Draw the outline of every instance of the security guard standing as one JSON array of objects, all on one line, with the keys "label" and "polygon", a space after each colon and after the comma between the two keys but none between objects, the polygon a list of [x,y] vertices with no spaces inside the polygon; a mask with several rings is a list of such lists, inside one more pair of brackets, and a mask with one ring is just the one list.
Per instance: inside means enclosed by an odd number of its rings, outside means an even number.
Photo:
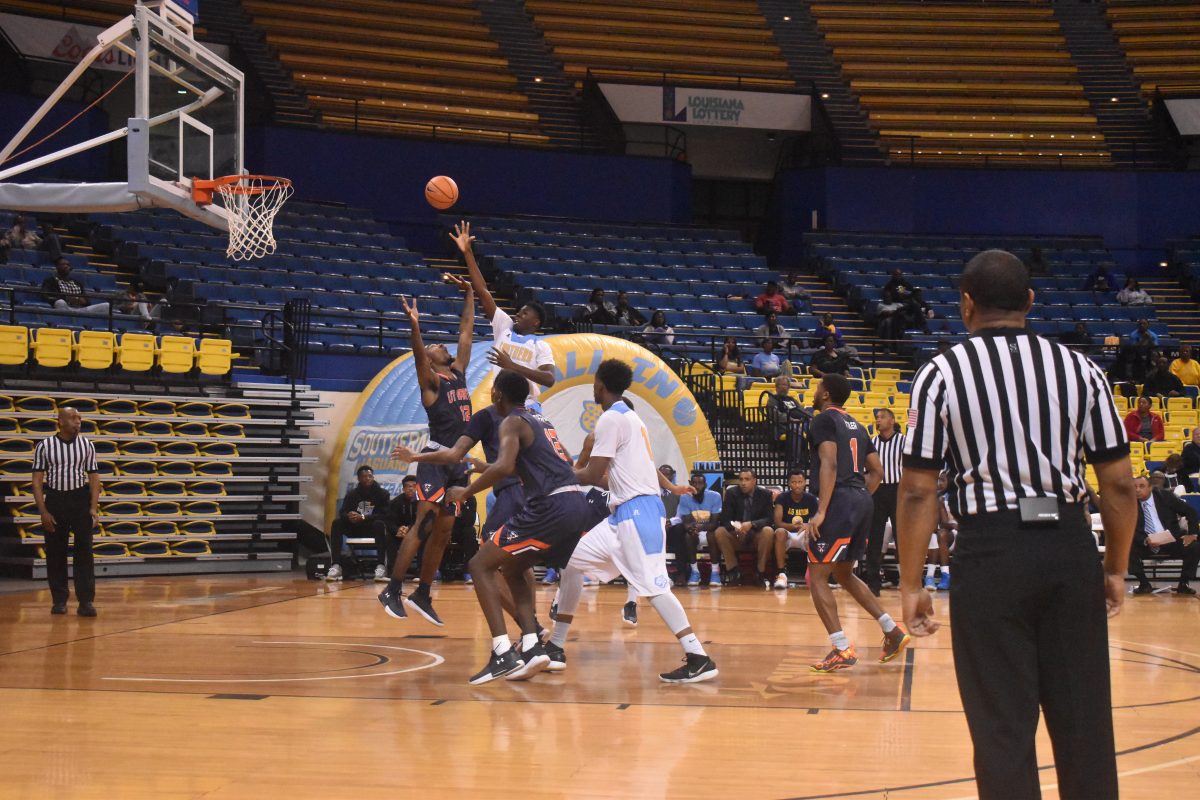
[{"label": "security guard standing", "polygon": [[93,604],[95,593],[94,563],[92,546],[93,532],[98,526],[98,501],[100,494],[100,483],[95,449],[91,442],[80,434],[81,418],[76,408],[64,407],[59,410],[57,434],[40,442],[35,449],[32,472],[32,490],[44,530],[48,581],[52,597],[52,614],[65,614],[69,593],[67,554],[73,533],[74,537],[74,578],[79,616],[93,617],[97,615]]},{"label": "security guard standing", "polygon": [[[1113,731],[1106,614],[1116,616],[1124,599],[1129,551],[1137,514],[1127,439],[1102,370],[1084,356],[1026,331],[1025,320],[1033,301],[1028,270],[1020,260],[1006,251],[990,250],[975,256],[965,267],[960,283],[962,320],[972,336],[924,365],[915,376],[897,514],[903,611],[911,634],[925,637],[938,629],[930,597],[919,582],[930,532],[938,525],[937,476],[944,465],[950,472],[949,509],[960,522],[950,603],[954,624],[952,642],[958,685],[974,746],[974,763],[980,800],[1029,800],[1040,797],[1035,741],[1040,705],[1052,741],[1060,796],[1066,800],[1117,800],[1118,788]],[[1103,567],[1089,525],[1084,457],[1096,470],[1106,542]]]}]

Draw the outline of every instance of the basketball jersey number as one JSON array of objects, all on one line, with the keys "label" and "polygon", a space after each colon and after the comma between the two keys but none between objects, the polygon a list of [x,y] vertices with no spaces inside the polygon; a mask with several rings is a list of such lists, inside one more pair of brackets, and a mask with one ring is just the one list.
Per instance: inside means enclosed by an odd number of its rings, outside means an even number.
[{"label": "basketball jersey number", "polygon": [[852,457],[852,470],[855,474],[859,472],[858,438],[852,438],[849,443]]},{"label": "basketball jersey number", "polygon": [[654,460],[652,448],[648,435],[647,429],[642,426],[641,431],[642,437],[645,443],[648,455],[652,461]]},{"label": "basketball jersey number", "polygon": [[546,436],[558,456],[563,460],[569,463],[572,463],[570,456],[559,440],[556,430],[552,428],[543,429]]}]

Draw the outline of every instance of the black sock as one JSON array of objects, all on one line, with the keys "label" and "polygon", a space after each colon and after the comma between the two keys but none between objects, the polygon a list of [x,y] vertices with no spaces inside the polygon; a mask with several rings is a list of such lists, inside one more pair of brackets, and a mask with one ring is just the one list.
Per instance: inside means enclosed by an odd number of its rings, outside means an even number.
[{"label": "black sock", "polygon": [[428,597],[430,592],[431,584],[421,580],[419,583],[418,588],[413,594]]},{"label": "black sock", "polygon": [[403,579],[391,578],[385,591],[389,593],[400,594],[403,586]]}]

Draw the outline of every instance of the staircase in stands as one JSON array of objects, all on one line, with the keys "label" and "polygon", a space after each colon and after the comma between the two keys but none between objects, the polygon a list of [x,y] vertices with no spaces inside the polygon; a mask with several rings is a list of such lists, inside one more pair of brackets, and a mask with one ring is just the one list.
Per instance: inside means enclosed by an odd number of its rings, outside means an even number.
[{"label": "staircase in stands", "polygon": [[[888,367],[909,370],[912,366],[908,359],[878,349],[879,342],[873,331],[861,317],[850,309],[843,298],[835,294],[831,285],[819,277],[801,274],[798,278],[800,286],[809,293],[814,318],[830,313],[845,344],[857,348],[861,359],[866,367]],[[800,323],[803,332],[816,326],[815,319],[807,319]]]},{"label": "staircase in stands", "polygon": [[1178,339],[1182,344],[1189,344],[1195,347],[1200,347],[1200,314],[1195,303],[1189,295],[1188,291],[1180,286],[1178,280],[1166,278],[1140,280],[1140,285],[1153,298],[1158,320],[1168,325],[1170,337]]},{"label": "staircase in stands", "polygon": [[1123,167],[1165,168],[1171,166],[1160,139],[1152,123],[1138,83],[1124,57],[1113,31],[1106,18],[1103,4],[1078,0],[1055,0],[1052,6],[1078,72],[1078,77],[1091,108],[1103,131],[1104,137],[1116,165]]},{"label": "staircase in stands", "polygon": [[575,88],[565,75],[551,48],[535,25],[522,0],[475,0],[481,16],[508,62],[510,71],[517,78],[521,92],[528,97],[531,109],[539,115],[539,126],[556,146],[597,150],[602,148],[602,140],[582,122],[580,108]]},{"label": "staircase in stands", "polygon": [[877,165],[887,163],[876,132],[871,129],[867,115],[848,86],[830,48],[817,29],[816,22],[806,4],[780,0],[757,0],[760,10],[773,31],[794,78],[803,89],[813,84],[820,95],[815,101],[822,103],[831,120],[840,144],[841,161],[846,164]]}]

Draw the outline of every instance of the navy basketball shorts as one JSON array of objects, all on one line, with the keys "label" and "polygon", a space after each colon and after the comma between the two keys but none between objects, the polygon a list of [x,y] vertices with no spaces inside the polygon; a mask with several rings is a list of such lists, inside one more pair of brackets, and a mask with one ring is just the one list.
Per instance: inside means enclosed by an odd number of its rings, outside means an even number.
[{"label": "navy basketball shorts", "polygon": [[862,559],[865,553],[873,511],[873,502],[870,494],[864,489],[839,487],[834,490],[824,521],[819,528],[820,539],[809,541],[809,554],[813,562],[827,564],[844,562],[851,563]]},{"label": "navy basketball shorts", "polygon": [[587,492],[585,497],[588,507],[586,519],[582,533],[588,532],[611,515],[608,505],[609,495],[600,489],[593,488]]},{"label": "navy basketball shorts", "polygon": [[505,486],[493,490],[494,502],[481,531],[481,541],[489,540],[498,528],[510,520],[525,504],[525,497],[523,486],[518,482],[514,482]]},{"label": "navy basketball shorts", "polygon": [[[456,486],[468,486],[468,472],[465,464],[448,465],[425,463],[418,463],[416,472],[417,484],[417,495],[419,500],[437,504],[442,504],[447,489]],[[434,452],[442,448],[428,446],[420,452],[425,453]]]},{"label": "navy basketball shorts", "polygon": [[523,508],[504,524],[487,540],[514,556],[532,554],[536,555],[536,563],[560,569],[566,565],[580,538],[587,515],[587,503],[582,492],[576,486],[547,496],[528,499]]}]

